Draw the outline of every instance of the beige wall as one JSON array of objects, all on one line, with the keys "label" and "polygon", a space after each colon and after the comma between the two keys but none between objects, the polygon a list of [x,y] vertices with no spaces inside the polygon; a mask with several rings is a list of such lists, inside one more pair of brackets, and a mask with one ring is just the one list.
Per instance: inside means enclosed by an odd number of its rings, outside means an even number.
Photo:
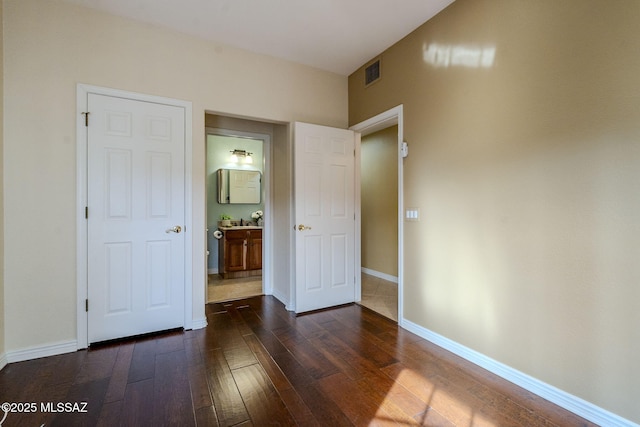
[{"label": "beige wall", "polygon": [[405,205],[420,207],[422,220],[404,224],[404,317],[411,321],[547,383],[636,422],[640,422],[640,371],[637,364],[640,359],[640,192],[640,1],[570,0],[561,1],[459,0],[382,54],[382,80],[364,89],[362,68],[349,77],[349,120],[352,125],[397,105],[404,104],[404,133],[411,150],[404,164]]},{"label": "beige wall", "polygon": [[[4,116],[4,102],[0,102],[0,365],[1,367],[5,346],[4,319],[5,315],[4,294],[4,208],[4,195],[3,178],[4,174],[3,159],[3,141],[4,134],[3,130]],[[4,66],[3,35],[4,31],[3,18],[3,1],[0,0],[0,100],[4,100]]]},{"label": "beige wall", "polygon": [[347,125],[347,81],[345,77],[200,40],[175,32],[51,0],[9,0],[4,2],[5,106],[4,170],[5,220],[5,344],[8,351],[76,339],[76,129],[76,84],[82,83],[187,100],[193,103],[193,154],[194,296],[195,316],[204,315],[205,251],[205,111],[285,122],[297,120],[343,127]]},{"label": "beige wall", "polygon": [[362,137],[361,144],[361,260],[362,267],[392,276],[398,277],[398,231],[397,227],[398,219],[398,126],[393,126]]},{"label": "beige wall", "polygon": [[[293,295],[292,288],[294,281],[294,251],[290,250],[294,245],[294,235],[292,231],[293,217],[293,173],[292,169],[293,161],[293,150],[290,126],[274,126],[274,140],[272,156],[272,205],[274,213],[272,234],[273,240],[273,293],[282,301],[287,301],[291,304]],[[291,305],[286,307],[290,309]]]}]

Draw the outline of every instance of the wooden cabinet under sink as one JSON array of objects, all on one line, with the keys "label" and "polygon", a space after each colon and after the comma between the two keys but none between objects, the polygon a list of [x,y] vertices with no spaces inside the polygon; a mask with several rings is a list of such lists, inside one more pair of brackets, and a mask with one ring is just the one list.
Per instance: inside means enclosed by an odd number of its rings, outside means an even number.
[{"label": "wooden cabinet under sink", "polygon": [[249,229],[233,229],[223,230],[223,238],[219,240],[219,272],[223,278],[233,278],[254,276],[258,276],[262,274],[262,229],[256,228]]}]

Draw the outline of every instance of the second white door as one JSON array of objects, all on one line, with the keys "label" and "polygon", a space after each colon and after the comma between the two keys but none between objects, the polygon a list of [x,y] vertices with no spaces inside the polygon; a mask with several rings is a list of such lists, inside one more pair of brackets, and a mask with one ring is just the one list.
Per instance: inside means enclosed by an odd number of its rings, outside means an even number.
[{"label": "second white door", "polygon": [[355,135],[353,131],[303,123],[295,123],[294,131],[295,239],[295,260],[296,281],[295,290],[296,312],[299,313],[354,302],[355,294]]}]

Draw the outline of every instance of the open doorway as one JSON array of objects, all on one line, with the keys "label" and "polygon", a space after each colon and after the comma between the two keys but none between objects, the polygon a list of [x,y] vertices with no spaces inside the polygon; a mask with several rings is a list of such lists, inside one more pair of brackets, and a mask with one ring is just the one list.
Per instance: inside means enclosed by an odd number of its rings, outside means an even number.
[{"label": "open doorway", "polygon": [[361,304],[397,322],[398,292],[398,179],[397,144],[398,126],[395,125],[361,137],[360,159],[361,217]]},{"label": "open doorway", "polygon": [[403,109],[401,105],[351,127],[351,129],[361,134],[361,140],[357,150],[359,163],[358,181],[360,208],[359,257],[361,272],[356,298],[359,303],[402,324],[403,290],[403,219],[402,215],[403,197],[403,159],[401,152],[403,137]]},{"label": "open doorway", "polygon": [[263,243],[265,239],[264,218],[269,210],[267,168],[271,139],[270,134],[210,127],[206,127],[207,219],[207,271],[208,275],[207,302],[220,302],[264,294],[265,282],[263,278],[264,247]]}]

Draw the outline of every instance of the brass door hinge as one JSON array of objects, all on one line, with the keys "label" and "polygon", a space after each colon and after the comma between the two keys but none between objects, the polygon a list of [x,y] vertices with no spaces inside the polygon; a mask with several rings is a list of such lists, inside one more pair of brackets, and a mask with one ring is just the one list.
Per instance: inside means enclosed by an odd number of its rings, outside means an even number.
[{"label": "brass door hinge", "polygon": [[89,299],[85,299],[85,311],[88,312],[88,306],[89,308],[88,300]]},{"label": "brass door hinge", "polygon": [[89,114],[91,113],[87,112],[83,112],[80,114],[84,115],[85,121],[85,127],[88,127],[88,122]]}]

